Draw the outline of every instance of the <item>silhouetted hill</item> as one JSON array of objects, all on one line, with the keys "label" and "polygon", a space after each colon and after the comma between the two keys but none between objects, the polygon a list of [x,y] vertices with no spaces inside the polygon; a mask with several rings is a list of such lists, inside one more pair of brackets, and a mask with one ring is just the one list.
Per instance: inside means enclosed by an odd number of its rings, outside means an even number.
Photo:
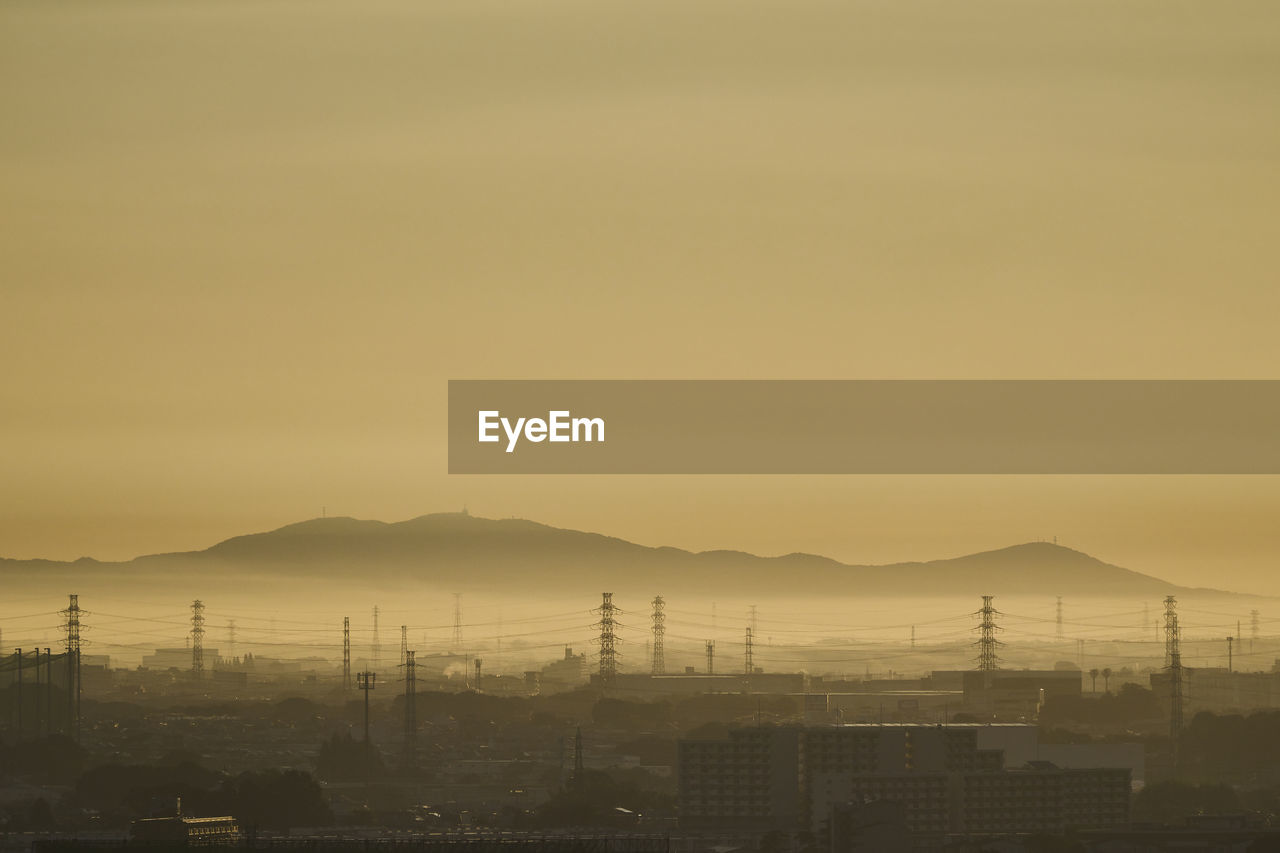
[{"label": "silhouetted hill", "polygon": [[572,588],[715,593],[730,585],[754,595],[913,596],[1052,594],[1080,596],[1160,596],[1194,591],[1104,562],[1077,550],[1039,541],[950,559],[882,565],[848,565],[824,557],[800,553],[773,557],[723,550],[696,553],[669,547],[650,547],[599,534],[556,528],[523,519],[489,519],[451,513],[427,515],[397,523],[341,518],[312,519],[267,532],[235,537],[198,552],[149,555],[124,563],[28,561],[0,561],[9,577],[29,567],[71,579],[77,576],[144,576],[160,583],[198,573],[205,577],[252,575],[256,581],[361,580],[383,584],[419,583],[450,590],[482,589],[499,583],[514,594]]}]

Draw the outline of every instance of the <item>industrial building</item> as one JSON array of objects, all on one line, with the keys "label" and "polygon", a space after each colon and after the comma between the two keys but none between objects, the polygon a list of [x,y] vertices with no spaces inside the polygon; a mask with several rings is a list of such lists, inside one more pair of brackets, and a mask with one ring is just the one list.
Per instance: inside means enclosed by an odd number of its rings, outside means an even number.
[{"label": "industrial building", "polygon": [[[652,697],[720,693],[805,694],[806,678],[803,673],[774,673],[756,672],[749,676],[743,673],[723,674],[709,674],[693,672],[681,674],[658,674],[617,672],[613,678],[612,687],[632,697]],[[602,686],[601,677],[595,673],[590,678],[593,686]]]},{"label": "industrial building", "polygon": [[237,844],[243,837],[237,822],[233,816],[201,817],[186,816],[179,813],[173,816],[146,818],[134,820],[130,828],[131,839],[157,846],[166,843],[184,846],[217,846]]},{"label": "industrial building", "polygon": [[[1210,667],[1196,668],[1182,667],[1181,672],[1181,688],[1184,713],[1190,716],[1202,711],[1223,712],[1280,708],[1280,672],[1236,672],[1224,667]],[[1150,674],[1150,687],[1157,695],[1168,696],[1171,690],[1171,674],[1168,669]]]}]

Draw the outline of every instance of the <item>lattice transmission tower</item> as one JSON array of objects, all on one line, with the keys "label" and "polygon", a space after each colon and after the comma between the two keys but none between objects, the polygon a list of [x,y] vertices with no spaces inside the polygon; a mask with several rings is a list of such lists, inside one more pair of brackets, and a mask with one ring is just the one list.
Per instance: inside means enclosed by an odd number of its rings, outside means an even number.
[{"label": "lattice transmission tower", "polygon": [[665,675],[664,643],[665,627],[665,603],[662,595],[657,595],[652,602],[653,607],[652,620],[652,675]]},{"label": "lattice transmission tower", "polygon": [[405,670],[405,726],[404,759],[406,768],[413,769],[416,765],[417,743],[416,694],[416,651],[406,649],[404,666]]},{"label": "lattice transmission tower", "polygon": [[996,623],[996,618],[1001,613],[993,606],[994,596],[984,595],[982,608],[976,613],[980,618],[980,623],[976,628],[979,632],[979,639],[976,644],[980,650],[977,659],[979,671],[989,672],[994,671],[998,668],[998,660],[997,649],[1002,643],[996,639],[995,633],[1001,629]]},{"label": "lattice transmission tower", "polygon": [[462,595],[459,593],[454,593],[454,612],[453,629],[451,645],[453,651],[457,652],[461,650],[463,645],[462,600]]},{"label": "lattice transmission tower", "polygon": [[205,632],[205,619],[204,612],[205,606],[201,600],[194,600],[190,608],[192,613],[190,634],[192,658],[192,673],[194,678],[199,679],[203,678],[204,671],[203,650],[203,639]]},{"label": "lattice transmission tower", "polygon": [[1176,598],[1171,595],[1165,598],[1165,622],[1166,664],[1170,677],[1170,734],[1173,768],[1177,772],[1179,760],[1180,735],[1183,724],[1183,674],[1180,656],[1180,629],[1176,607]]},{"label": "lattice transmission tower", "polygon": [[343,662],[342,683],[344,692],[349,692],[352,687],[351,656],[350,631],[350,617],[344,617],[343,622]]},{"label": "lattice transmission tower", "polygon": [[73,734],[78,742],[80,738],[81,656],[81,616],[83,612],[78,603],[78,594],[70,594],[68,608],[61,613],[66,619],[64,626],[66,633],[66,643],[68,723],[68,733]]},{"label": "lattice transmission tower", "polygon": [[602,687],[610,687],[616,683],[617,667],[616,634],[616,618],[620,610],[613,604],[611,592],[603,592],[602,597],[602,604],[596,611],[600,618],[596,625],[599,629],[598,643],[600,647],[599,654],[599,675]]}]

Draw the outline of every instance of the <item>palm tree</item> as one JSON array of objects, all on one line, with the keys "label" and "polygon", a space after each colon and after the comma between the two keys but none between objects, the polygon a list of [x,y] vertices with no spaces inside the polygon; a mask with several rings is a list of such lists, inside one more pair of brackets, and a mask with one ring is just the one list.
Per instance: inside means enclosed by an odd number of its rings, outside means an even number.
[{"label": "palm tree", "polygon": [[1099,674],[1099,669],[1094,668],[1089,671],[1089,675],[1092,683],[1091,692],[1096,693],[1096,680]]},{"label": "palm tree", "polygon": [[1104,692],[1109,693],[1109,679],[1112,675],[1112,670],[1109,668],[1104,668],[1101,672],[1101,674],[1104,679]]}]

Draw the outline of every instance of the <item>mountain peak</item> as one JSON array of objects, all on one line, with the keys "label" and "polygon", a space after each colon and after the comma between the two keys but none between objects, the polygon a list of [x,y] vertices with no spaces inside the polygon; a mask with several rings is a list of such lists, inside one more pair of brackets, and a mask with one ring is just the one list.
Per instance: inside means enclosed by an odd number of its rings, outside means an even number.
[{"label": "mountain peak", "polygon": [[603,583],[611,587],[718,590],[731,575],[735,583],[764,593],[793,594],[830,590],[862,595],[914,595],[925,589],[934,595],[1018,594],[1123,595],[1163,595],[1179,589],[1158,579],[1112,565],[1083,552],[1047,541],[1032,541],[954,558],[873,566],[850,565],[819,555],[797,553],[769,558],[730,549],[695,553],[672,547],[650,547],[601,534],[558,528],[523,518],[492,519],[457,511],[427,514],[392,523],[341,517],[313,519],[267,532],[229,539],[191,557],[229,564],[267,566],[311,573],[387,573],[455,586],[496,583],[542,588],[558,585],[593,588]]},{"label": "mountain peak", "polygon": [[392,523],[341,516],[308,519],[265,532],[233,537],[200,552],[153,555],[115,566],[124,571],[158,570],[175,579],[196,562],[214,566],[226,575],[313,582],[357,579],[391,584],[418,583],[449,590],[490,589],[497,583],[512,593],[604,590],[722,595],[727,583],[752,595],[889,597],[1007,595],[1148,598],[1192,591],[1103,561],[1084,552],[1046,541],[1034,541],[952,558],[881,565],[851,565],[818,555],[799,553],[768,557],[730,550],[695,552],[673,547],[649,547],[602,534],[558,528],[523,518],[491,519],[460,512],[431,513]]}]

